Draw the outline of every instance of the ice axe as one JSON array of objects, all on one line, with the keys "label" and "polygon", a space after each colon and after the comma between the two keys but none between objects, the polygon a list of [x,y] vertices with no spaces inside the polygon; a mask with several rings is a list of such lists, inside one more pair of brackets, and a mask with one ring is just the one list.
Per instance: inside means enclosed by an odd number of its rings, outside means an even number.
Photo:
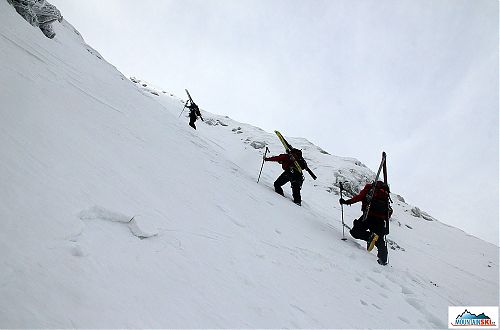
[{"label": "ice axe", "polygon": [[258,178],[257,183],[259,183],[260,178],[262,171],[265,160],[266,155],[269,150],[267,146],[266,145],[266,149],[264,154],[262,163]]}]

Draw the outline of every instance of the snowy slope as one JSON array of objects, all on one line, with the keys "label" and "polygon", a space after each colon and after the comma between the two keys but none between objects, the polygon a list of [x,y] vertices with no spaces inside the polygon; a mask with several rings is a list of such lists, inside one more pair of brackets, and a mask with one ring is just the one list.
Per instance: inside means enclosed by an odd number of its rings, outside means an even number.
[{"label": "snowy slope", "polygon": [[[390,266],[378,266],[375,255],[351,239],[343,243],[336,181],[350,182],[354,190],[374,173],[355,159],[331,156],[304,139],[290,138],[290,143],[301,148],[318,181],[307,177],[303,189],[303,207],[291,203],[289,189],[285,187],[286,199],[274,193],[272,183],[281,171],[278,165],[266,162],[260,184],[256,182],[265,143],[274,155],[283,151],[274,134],[203,111],[205,123],[198,122],[197,132],[188,126],[186,118],[177,118],[184,104],[179,98],[128,80],[86,43],[68,22],[53,23],[57,35],[52,41],[26,22],[4,1],[0,1],[0,122],[0,216],[0,327],[5,328],[201,327],[386,328],[446,328],[448,305],[498,305],[498,248],[441,223],[413,216],[412,207],[393,196],[395,210],[391,230]],[[346,223],[360,215],[359,206],[345,207]],[[392,189],[397,193],[404,191],[393,182]]]}]

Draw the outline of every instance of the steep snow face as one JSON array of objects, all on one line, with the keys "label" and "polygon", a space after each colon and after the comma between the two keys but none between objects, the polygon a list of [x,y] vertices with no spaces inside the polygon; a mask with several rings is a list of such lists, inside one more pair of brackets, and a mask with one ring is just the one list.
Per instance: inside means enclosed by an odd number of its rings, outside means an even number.
[{"label": "steep snow face", "polygon": [[[343,241],[337,182],[348,182],[352,194],[374,174],[356,159],[332,156],[302,138],[288,138],[291,145],[301,148],[318,181],[307,177],[302,191],[304,203],[301,208],[291,202],[289,189],[285,188],[286,199],[273,192],[272,182],[282,172],[277,164],[265,163],[260,183],[256,183],[265,145],[275,154],[283,151],[274,134],[204,111],[205,123],[199,122],[195,132],[180,114],[184,101],[136,79],[132,83],[92,49],[66,21],[54,24],[56,38],[48,39],[27,23],[4,1],[0,1],[0,98],[2,102],[0,109],[0,215],[0,328],[80,327],[91,328],[155,327],[320,328],[446,328],[448,305],[498,305],[498,247],[487,243],[412,211],[413,207],[394,195],[394,212],[390,236],[390,266],[378,266],[374,252],[367,253],[363,244],[350,239]],[[344,207],[346,224],[360,215],[359,206]],[[392,190],[403,191],[393,182]]]}]

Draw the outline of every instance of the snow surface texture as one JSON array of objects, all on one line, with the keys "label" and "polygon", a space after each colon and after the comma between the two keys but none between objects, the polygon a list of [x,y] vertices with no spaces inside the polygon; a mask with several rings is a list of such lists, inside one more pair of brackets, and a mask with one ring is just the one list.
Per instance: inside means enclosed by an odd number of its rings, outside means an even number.
[{"label": "snow surface texture", "polygon": [[[57,37],[48,40],[27,24],[6,1],[0,1],[0,100],[0,183],[0,328],[277,328],[446,328],[448,305],[498,305],[498,247],[434,220],[394,194],[388,267],[377,265],[374,251],[368,254],[362,241],[343,240],[337,183],[342,181],[354,194],[374,173],[356,159],[333,156],[302,138],[288,138],[292,145],[301,148],[318,181],[307,177],[302,191],[304,202],[302,208],[292,203],[289,186],[285,187],[286,199],[276,194],[271,186],[281,171],[279,164],[266,162],[259,185],[256,181],[266,145],[274,155],[284,150],[275,136],[258,128],[203,111],[204,122],[198,121],[196,131],[189,127],[185,117],[178,118],[185,101],[137,79],[132,83],[94,51],[66,21],[54,24]],[[344,207],[346,224],[361,215],[359,205]],[[401,190],[394,181],[392,190]],[[389,180],[391,164],[388,154]]]},{"label": "snow surface texture", "polygon": [[51,24],[56,21],[61,22],[63,18],[59,10],[53,5],[44,0],[6,0],[13,5],[18,13],[27,21],[32,25],[39,28],[48,38],[54,38],[55,34]]}]

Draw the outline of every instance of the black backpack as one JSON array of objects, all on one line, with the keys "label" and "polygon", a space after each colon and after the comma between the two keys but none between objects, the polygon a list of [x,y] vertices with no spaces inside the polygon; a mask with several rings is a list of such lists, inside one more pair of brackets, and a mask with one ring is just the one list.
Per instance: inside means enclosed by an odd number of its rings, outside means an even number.
[{"label": "black backpack", "polygon": [[370,205],[370,213],[374,212],[378,214],[388,214],[390,208],[389,204],[390,198],[390,194],[389,196],[390,191],[388,185],[381,181],[377,181],[376,185]]}]

